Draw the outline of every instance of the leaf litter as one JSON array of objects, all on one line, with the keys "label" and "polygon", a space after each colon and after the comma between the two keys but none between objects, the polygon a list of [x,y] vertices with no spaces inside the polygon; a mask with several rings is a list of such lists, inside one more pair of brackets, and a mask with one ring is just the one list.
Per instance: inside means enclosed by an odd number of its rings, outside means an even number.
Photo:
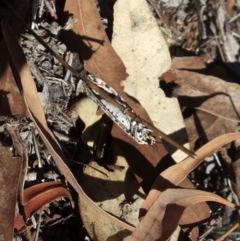
[{"label": "leaf litter", "polygon": [[[174,43],[188,50],[200,51],[202,61],[186,57],[178,62],[178,67],[173,61],[171,69],[161,77],[165,82],[165,86],[176,86],[169,92],[177,97],[184,117],[188,116],[185,123],[191,148],[196,151],[197,157],[193,158],[189,157],[176,165],[161,141],[157,137],[155,147],[139,142],[155,142],[154,130],[153,137],[149,138],[151,123],[156,125],[157,119],[152,117],[155,109],[149,109],[144,102],[153,96],[147,96],[141,100],[145,93],[140,91],[140,96],[130,93],[134,98],[139,100],[143,106],[138,104],[124,92],[120,82],[127,77],[128,65],[123,55],[121,60],[112,47],[104,30],[105,19],[101,19],[93,1],[81,1],[73,2],[69,0],[65,6],[65,16],[60,14],[58,3],[42,1],[33,8],[31,24],[37,34],[74,69],[72,74],[69,68],[63,68],[60,59],[55,57],[26,30],[22,32],[19,22],[6,17],[1,20],[3,39],[1,43],[2,50],[7,56],[1,64],[1,125],[2,165],[6,165],[6,158],[12,161],[19,160],[12,173],[7,174],[19,181],[2,179],[1,184],[4,191],[7,184],[15,185],[11,193],[3,193],[4,200],[10,199],[0,207],[0,213],[10,210],[9,218],[0,234],[4,240],[49,240],[71,240],[67,234],[70,222],[77,229],[82,227],[77,208],[92,240],[168,240],[179,225],[191,240],[203,239],[219,218],[223,217],[222,225],[230,225],[234,223],[233,215],[238,215],[238,199],[233,190],[238,194],[238,142],[239,134],[229,132],[238,132],[238,108],[237,85],[207,75],[206,65],[217,58],[216,45],[224,66],[223,71],[225,79],[230,80],[240,72],[236,58],[237,53],[231,50],[231,46],[239,47],[236,38],[236,20],[232,15],[236,14],[237,5],[227,0],[226,10],[222,1],[218,1],[218,9],[213,3],[183,2],[178,4],[164,3],[160,9],[157,1],[149,1],[159,17],[157,21]],[[130,128],[124,126],[125,132],[116,126],[121,123],[112,124],[106,116],[95,116],[96,104],[93,108],[85,100],[84,85],[76,76],[82,78],[89,73],[102,80],[106,92],[116,90],[126,103],[107,102],[107,110],[111,109],[117,120],[127,120],[127,115],[132,118]],[[126,193],[130,179],[126,178],[130,171],[128,164],[145,193],[140,192],[134,187],[130,195]],[[214,201],[233,208],[224,212],[211,205],[212,215],[206,201]],[[112,5],[106,2],[99,5],[100,13],[110,18]],[[187,42],[183,43],[178,31],[182,31],[184,20],[188,23],[184,28],[189,37]],[[101,217],[112,222],[113,229],[108,233],[100,227],[110,225],[106,221],[95,224]],[[15,6],[19,14],[24,18],[28,4],[25,0],[21,7]],[[204,160],[212,155],[215,163],[212,168],[205,164],[207,170],[203,171]],[[93,94],[100,93],[109,102],[109,96],[98,88],[94,88]],[[74,232],[75,238],[84,239],[84,232],[82,228],[81,234]],[[214,191],[211,179],[217,175],[217,185]],[[205,223],[205,233],[199,234],[198,227]],[[83,207],[76,199],[76,192],[85,203]],[[194,186],[188,178],[188,174],[197,187],[205,191],[194,190]],[[202,171],[200,178],[195,170],[199,164]],[[197,37],[201,39],[211,39],[202,46]],[[86,206],[95,210],[97,218],[87,210]],[[182,121],[182,117],[175,103],[179,117],[174,117]],[[206,25],[204,21],[209,21],[210,35]],[[117,219],[104,211],[104,209],[121,219]],[[21,47],[17,41],[21,32]],[[85,216],[91,216],[87,222],[83,215],[85,209]],[[140,224],[136,215],[140,209]],[[139,116],[133,117],[131,110],[128,106]],[[124,232],[125,228],[131,230],[133,234]],[[99,183],[92,181],[99,179],[98,174],[102,179]],[[228,14],[226,20],[223,16],[225,10]],[[117,201],[107,202],[103,199],[112,199]],[[100,189],[106,189],[106,197]],[[181,139],[182,144],[186,143],[187,139]],[[209,19],[213,15],[217,15],[216,19]],[[230,68],[232,74],[225,75]],[[100,98],[99,106],[105,102]],[[118,183],[122,186],[122,190],[117,188]],[[123,156],[123,163],[117,155]],[[142,120],[145,127],[137,122]],[[170,12],[177,17],[169,17]],[[129,70],[130,77],[136,79]],[[133,20],[138,24],[135,14]],[[121,200],[116,197],[122,193]],[[82,74],[76,75],[75,69]],[[135,230],[129,223],[136,225]],[[86,118],[88,109],[92,109]],[[122,60],[127,66],[127,73]],[[220,67],[215,63],[215,70]],[[121,225],[117,230],[115,224]],[[96,114],[102,115],[99,109]],[[196,70],[204,74],[196,74]],[[227,171],[230,178],[222,170]],[[222,27],[228,22],[227,28]],[[52,236],[59,229],[59,233]]]}]

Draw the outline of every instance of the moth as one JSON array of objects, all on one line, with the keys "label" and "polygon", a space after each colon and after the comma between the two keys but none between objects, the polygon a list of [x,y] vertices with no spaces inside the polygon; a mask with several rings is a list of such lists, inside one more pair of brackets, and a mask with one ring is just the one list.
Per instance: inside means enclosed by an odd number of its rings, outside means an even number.
[{"label": "moth", "polygon": [[[85,92],[104,112],[104,113],[126,133],[131,137],[139,144],[146,144],[153,145],[156,143],[156,139],[151,133],[153,132],[141,123],[137,122],[136,120],[125,113],[117,107],[105,99],[97,92],[86,85],[84,81],[80,80],[82,85]],[[131,108],[126,102],[113,88],[109,86],[102,80],[98,78],[94,77],[90,74],[88,74],[87,77],[90,81],[106,92],[127,110],[127,109],[134,113],[134,112]]]}]

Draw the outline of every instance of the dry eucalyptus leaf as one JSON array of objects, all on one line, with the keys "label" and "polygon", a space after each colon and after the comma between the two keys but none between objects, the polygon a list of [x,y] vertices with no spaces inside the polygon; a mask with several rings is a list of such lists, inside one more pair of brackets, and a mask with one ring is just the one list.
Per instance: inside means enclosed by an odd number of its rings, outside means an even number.
[{"label": "dry eucalyptus leaf", "polygon": [[179,99],[181,106],[184,106],[199,109],[219,117],[236,122],[239,122],[239,115],[238,111],[240,108],[240,100],[238,94],[240,90],[240,86],[237,84],[224,81],[216,77],[204,75],[188,71],[174,69],[167,72],[162,75],[162,77],[166,83],[174,83],[178,85],[177,95]]},{"label": "dry eucalyptus leaf", "polygon": [[[162,73],[170,68],[171,61],[168,48],[154,17],[153,16],[146,1],[142,0],[129,1],[125,0],[118,0],[114,7],[114,30],[112,44],[115,49],[123,61],[127,69],[129,76],[124,83],[126,92],[131,96],[139,101],[141,104],[147,111],[154,125],[159,129],[168,134],[176,132],[184,127],[184,125],[178,103],[176,100],[166,98],[163,92],[159,87],[159,77]],[[178,134],[174,137],[181,143],[185,143],[184,130],[181,134]],[[186,155],[181,152],[174,156],[178,161],[182,160]]]},{"label": "dry eucalyptus leaf", "polygon": [[204,62],[202,57],[194,56],[190,56],[186,57],[176,57],[172,59],[172,68],[177,69],[194,70],[204,70],[206,68],[206,64]]},{"label": "dry eucalyptus leaf", "polygon": [[163,74],[162,77],[167,86],[170,85],[175,84],[179,87],[172,89],[172,93],[177,94],[179,102],[182,107],[194,108],[198,110],[185,120],[185,122],[189,138],[191,148],[196,149],[200,145],[222,134],[227,133],[234,132],[237,125],[240,120],[239,117],[240,101],[238,93],[240,89],[238,84],[226,82],[216,77],[204,75],[188,71],[173,69],[175,70],[170,70]]},{"label": "dry eucalyptus leaf", "polygon": [[67,0],[65,6],[64,10],[69,12],[78,21],[74,26],[73,29],[74,32],[70,31],[66,31],[64,38],[65,42],[70,50],[73,50],[73,52],[77,52],[83,58],[84,62],[84,66],[86,70],[87,70],[96,77],[100,78],[109,84],[112,82],[115,82],[119,84],[119,81],[125,79],[127,76],[125,67],[113,48],[112,47],[104,29],[100,16],[95,4],[94,0],[81,0],[75,1]]},{"label": "dry eucalyptus leaf", "polygon": [[203,111],[197,110],[196,112],[189,117],[185,119],[185,123],[189,139],[190,147],[194,150],[201,146],[210,140],[211,140],[223,134],[228,133],[234,132],[237,125],[237,123],[232,121],[230,121],[208,113]]},{"label": "dry eucalyptus leaf", "polygon": [[189,189],[169,189],[165,190],[154,203],[147,214],[144,218],[140,223],[133,233],[130,240],[138,241],[142,240],[146,241],[150,241],[155,240],[164,241],[168,240],[175,229],[179,223],[181,218],[184,213],[184,210],[192,206],[202,202],[211,201],[217,202],[232,208],[237,208],[235,204],[231,203],[217,195],[210,193],[202,191]]},{"label": "dry eucalyptus leaf", "polygon": [[220,149],[222,146],[240,138],[240,133],[229,133],[218,137],[211,141],[206,144],[197,151],[196,150],[197,158],[194,160],[193,158],[189,157],[180,163],[174,165],[170,167],[159,175],[159,176],[155,181],[153,185],[152,189],[149,193],[142,206],[141,209],[148,210],[158,197],[162,193],[160,192],[167,189],[165,188],[170,188],[174,186],[179,186],[183,180],[187,177],[188,174],[202,162],[203,162],[205,158],[211,155]]}]

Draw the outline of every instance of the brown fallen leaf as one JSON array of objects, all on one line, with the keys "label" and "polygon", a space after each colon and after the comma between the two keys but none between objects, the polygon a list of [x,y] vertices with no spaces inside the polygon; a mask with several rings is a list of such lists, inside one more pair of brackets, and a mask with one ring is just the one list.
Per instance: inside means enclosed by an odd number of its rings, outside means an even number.
[{"label": "brown fallen leaf", "polygon": [[[203,144],[222,134],[227,133],[234,132],[237,125],[240,120],[239,116],[240,100],[237,93],[238,93],[240,89],[238,84],[230,83],[224,81],[218,78],[187,71],[174,69],[164,73],[162,77],[166,85],[170,87],[172,93],[178,97],[179,102],[182,107],[193,108],[198,110],[185,120],[186,127],[188,134],[191,149],[196,149]],[[172,88],[170,86],[175,84],[176,86]]]},{"label": "brown fallen leaf", "polygon": [[204,161],[204,159],[214,153],[218,150],[224,145],[231,142],[236,139],[240,138],[240,133],[231,133],[229,134],[225,134],[214,139],[206,144],[197,151],[196,150],[197,158],[195,159],[191,158],[187,158],[183,161],[170,167],[159,175],[156,179],[153,185],[151,190],[148,195],[141,207],[140,212],[140,218],[142,219],[147,210],[149,210],[155,201],[161,194],[161,192],[167,189],[167,188],[171,188],[175,186],[181,186],[181,182],[186,178],[189,173],[197,167],[200,163]]},{"label": "brown fallen leaf", "polygon": [[240,101],[238,96],[238,92],[240,88],[238,84],[226,82],[216,77],[204,75],[193,72],[182,70],[172,69],[162,75],[162,77],[166,83],[174,83],[180,87],[176,91],[181,106],[184,106],[198,109],[222,118],[236,122],[239,122],[239,115],[238,111],[240,106]]},{"label": "brown fallen leaf", "polygon": [[26,107],[19,90],[14,79],[13,74],[10,67],[8,53],[5,41],[3,39],[0,43],[0,53],[5,57],[1,59],[0,66],[0,102],[1,104],[0,115],[3,116],[15,114],[20,114],[21,116],[25,116],[26,114]]},{"label": "brown fallen leaf", "polygon": [[197,149],[209,141],[223,134],[228,133],[234,132],[238,124],[235,122],[229,121],[225,119],[219,117],[199,110],[198,110],[189,117],[185,119],[185,123],[190,144],[191,149]]},{"label": "brown fallen leaf", "polygon": [[81,197],[95,210],[99,212],[106,217],[117,223],[127,229],[131,231],[135,228],[125,223],[105,212],[99,207],[86,195],[69,169],[67,165],[67,161],[65,157],[59,144],[51,131],[48,127],[42,107],[38,96],[36,87],[27,64],[24,54],[20,46],[15,38],[11,32],[8,25],[7,18],[3,18],[1,22],[3,35],[6,41],[11,59],[13,63],[12,67],[16,74],[15,79],[22,88],[21,88],[24,100],[27,107],[28,113],[35,125],[43,141],[56,163],[61,173],[65,176],[67,180]]},{"label": "brown fallen leaf", "polygon": [[217,195],[210,193],[202,191],[197,190],[181,189],[168,189],[159,196],[149,210],[147,214],[137,227],[133,233],[130,240],[134,240],[141,241],[139,240],[150,241],[155,240],[164,241],[168,240],[171,235],[179,223],[182,216],[186,208],[190,208],[191,206],[201,202],[212,201],[217,202],[232,208],[238,208],[235,204],[231,203]]},{"label": "brown fallen leaf", "polygon": [[103,80],[107,83],[111,85],[110,83],[115,82],[119,85],[119,82],[127,77],[126,69],[121,60],[118,56],[114,49],[113,49],[105,31],[99,13],[93,0],[83,0],[73,1],[67,0],[65,4],[65,11],[69,12],[69,14],[73,14],[74,18],[79,21],[74,25],[73,29],[74,33],[70,31],[64,34],[65,38],[64,39],[68,46],[70,50],[74,47],[77,48],[73,51],[78,53],[82,57],[84,61],[84,65],[85,69],[95,76]]},{"label": "brown fallen leaf", "polygon": [[57,199],[64,197],[65,197],[69,198],[72,202],[72,198],[71,195],[67,189],[62,184],[58,182],[57,182],[52,181],[48,182],[37,184],[31,187],[24,190],[23,195],[24,201],[23,205],[23,209],[24,215],[23,213],[19,213],[15,216],[14,227],[14,228],[18,230],[23,227],[25,223],[24,219],[27,220],[38,211],[48,204],[49,204]]},{"label": "brown fallen leaf", "polygon": [[176,69],[191,70],[195,70],[202,71],[206,69],[206,65],[203,60],[202,57],[194,56],[189,56],[187,57],[176,57],[172,59],[172,68]]},{"label": "brown fallen leaf", "polygon": [[6,241],[13,241],[13,231],[15,211],[17,199],[18,186],[22,165],[22,157],[13,157],[10,149],[6,147],[0,146],[0,166],[1,164],[0,173],[0,185],[1,189],[0,194],[1,192],[0,199],[0,216],[3,221],[0,222],[0,239]]},{"label": "brown fallen leaf", "polygon": [[[10,56],[9,56],[6,43],[4,39],[0,39],[0,52],[2,57],[0,63],[0,101],[1,105],[0,114],[2,116],[15,114],[19,114],[24,117],[27,113],[26,106],[14,79],[14,74],[9,66],[12,64],[10,60]],[[24,19],[29,10],[29,5],[32,0],[27,0],[23,2],[18,1],[14,3],[14,8],[18,11],[20,16]],[[20,35],[22,27],[20,21],[12,21],[12,31],[17,39]]]}]

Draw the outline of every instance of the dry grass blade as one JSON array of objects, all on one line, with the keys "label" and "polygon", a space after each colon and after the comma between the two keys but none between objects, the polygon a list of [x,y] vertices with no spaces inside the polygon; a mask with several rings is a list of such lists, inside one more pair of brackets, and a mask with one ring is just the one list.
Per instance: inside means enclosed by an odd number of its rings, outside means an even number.
[{"label": "dry grass blade", "polygon": [[200,163],[204,161],[204,159],[217,151],[224,145],[231,142],[236,139],[240,138],[240,133],[229,133],[231,134],[226,134],[218,137],[208,143],[201,148],[196,152],[197,156],[195,160],[192,158],[186,158],[185,160],[178,164],[173,165],[163,172],[160,175],[155,181],[149,194],[142,205],[141,209],[145,211],[149,209],[154,202],[158,197],[162,191],[166,190],[166,189],[174,186],[178,186],[187,176],[191,171],[197,167]]},{"label": "dry grass blade", "polygon": [[63,153],[59,144],[56,140],[52,132],[48,127],[42,107],[38,96],[36,87],[27,64],[25,57],[21,48],[17,41],[11,32],[8,26],[7,18],[4,18],[1,23],[2,25],[2,30],[3,34],[8,46],[8,50],[11,56],[15,73],[19,73],[16,77],[16,81],[19,81],[20,86],[22,87],[22,91],[26,106],[27,106],[28,112],[36,127],[43,141],[51,154],[57,165],[59,169],[66,178],[71,185],[86,202],[94,209],[118,224],[131,231],[135,230],[133,227],[106,213],[100,208],[86,195],[69,169],[67,165],[66,166],[67,161]]},{"label": "dry grass blade", "polygon": [[168,189],[162,193],[160,197],[156,200],[149,210],[147,214],[141,222],[133,233],[130,240],[138,241],[142,240],[147,241],[155,240],[164,241],[168,240],[171,235],[176,228],[186,208],[189,208],[194,205],[201,202],[212,201],[217,202],[235,209],[236,205],[231,203],[217,195],[210,193],[202,191],[197,190],[181,189]]}]

